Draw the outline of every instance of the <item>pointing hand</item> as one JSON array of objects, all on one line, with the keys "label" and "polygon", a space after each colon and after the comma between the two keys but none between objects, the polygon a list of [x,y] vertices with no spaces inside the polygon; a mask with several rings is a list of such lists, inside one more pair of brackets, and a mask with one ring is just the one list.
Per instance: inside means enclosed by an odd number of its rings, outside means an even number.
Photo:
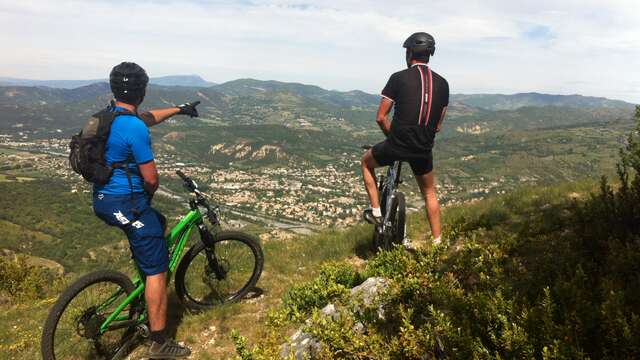
[{"label": "pointing hand", "polygon": [[191,102],[182,104],[177,106],[179,109],[178,115],[187,115],[193,118],[194,117],[198,117],[199,115],[196,106],[200,104],[200,101],[194,101],[196,102]]}]

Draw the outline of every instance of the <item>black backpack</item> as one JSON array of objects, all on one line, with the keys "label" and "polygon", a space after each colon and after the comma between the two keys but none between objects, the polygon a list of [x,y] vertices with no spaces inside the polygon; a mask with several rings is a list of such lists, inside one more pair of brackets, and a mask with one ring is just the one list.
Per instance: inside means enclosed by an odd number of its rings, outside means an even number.
[{"label": "black backpack", "polygon": [[75,172],[83,176],[84,179],[92,183],[103,185],[107,184],[115,168],[121,168],[128,170],[126,164],[129,160],[125,162],[114,163],[110,166],[106,165],[105,154],[106,143],[110,133],[112,123],[117,116],[125,114],[130,115],[136,115],[128,111],[113,111],[111,107],[107,107],[91,117],[80,132],[72,137],[68,147],[70,147],[69,160],[70,165]]}]

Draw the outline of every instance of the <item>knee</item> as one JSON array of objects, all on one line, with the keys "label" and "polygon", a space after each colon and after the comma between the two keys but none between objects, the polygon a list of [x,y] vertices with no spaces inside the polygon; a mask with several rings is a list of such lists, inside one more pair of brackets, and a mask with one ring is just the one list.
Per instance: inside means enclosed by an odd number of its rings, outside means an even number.
[{"label": "knee", "polygon": [[374,170],[374,167],[369,164],[368,158],[366,154],[361,158],[361,167],[363,170]]}]

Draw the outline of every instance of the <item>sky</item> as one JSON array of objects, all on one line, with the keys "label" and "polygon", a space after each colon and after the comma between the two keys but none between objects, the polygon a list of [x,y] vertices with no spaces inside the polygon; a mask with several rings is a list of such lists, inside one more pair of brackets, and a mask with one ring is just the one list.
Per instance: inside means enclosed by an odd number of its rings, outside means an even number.
[{"label": "sky", "polygon": [[122,61],[134,61],[143,66],[152,77],[181,74],[197,74],[210,81],[219,83],[240,78],[300,82],[343,91],[357,89],[378,94],[391,74],[405,67],[403,42],[412,32],[425,31],[436,37],[436,51],[430,67],[447,79],[453,93],[497,93],[536,92],[601,96],[640,103],[640,0],[591,1],[557,0],[516,1],[512,0],[382,1],[337,0],[317,1],[265,1],[83,0],[0,0],[0,76],[36,79],[81,79],[106,78],[112,66]]}]

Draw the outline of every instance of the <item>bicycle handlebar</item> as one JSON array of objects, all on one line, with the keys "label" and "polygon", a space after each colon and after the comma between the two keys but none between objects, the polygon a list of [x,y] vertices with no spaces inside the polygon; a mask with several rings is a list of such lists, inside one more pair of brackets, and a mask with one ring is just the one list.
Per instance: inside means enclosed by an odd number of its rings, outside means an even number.
[{"label": "bicycle handlebar", "polygon": [[196,192],[197,188],[197,184],[191,179],[187,176],[181,171],[177,169],[176,174],[183,180],[185,188],[186,188],[191,192]]},{"label": "bicycle handlebar", "polygon": [[181,179],[185,181],[189,180],[189,179],[181,170],[177,170],[176,173]]},{"label": "bicycle handlebar", "polygon": [[368,145],[362,145],[361,148],[365,150],[368,150],[372,148],[374,146]]},{"label": "bicycle handlebar", "polygon": [[195,194],[196,198],[196,203],[206,208],[207,212],[207,216],[209,217],[211,223],[215,224],[219,223],[219,216],[217,212],[218,207],[216,206],[212,207],[209,202],[205,196],[202,192],[198,190],[198,186],[192,179],[187,176],[181,171],[177,169],[176,173],[183,181],[186,189]]}]

